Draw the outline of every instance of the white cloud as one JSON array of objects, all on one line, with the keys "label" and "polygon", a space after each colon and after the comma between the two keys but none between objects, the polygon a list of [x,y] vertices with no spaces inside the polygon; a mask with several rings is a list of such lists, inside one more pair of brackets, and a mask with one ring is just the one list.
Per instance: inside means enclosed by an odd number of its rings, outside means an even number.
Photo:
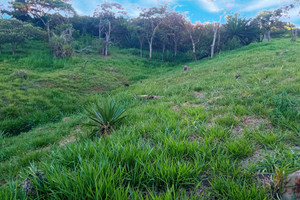
[{"label": "white cloud", "polygon": [[269,8],[275,7],[279,7],[285,1],[281,0],[252,0],[251,2],[244,7],[244,8],[240,10],[244,12],[249,12],[256,11]]},{"label": "white cloud", "polygon": [[197,1],[201,4],[202,8],[203,9],[204,9],[210,12],[219,12],[221,10],[218,6],[215,0],[199,0]]},{"label": "white cloud", "polygon": [[198,0],[196,1],[200,4],[201,8],[209,12],[214,13],[215,13],[226,10],[226,9],[236,7],[235,0]]}]

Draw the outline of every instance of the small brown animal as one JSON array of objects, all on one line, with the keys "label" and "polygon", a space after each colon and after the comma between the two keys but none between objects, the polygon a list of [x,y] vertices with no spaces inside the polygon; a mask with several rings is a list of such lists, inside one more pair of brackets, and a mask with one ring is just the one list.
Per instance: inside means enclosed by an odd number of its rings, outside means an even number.
[{"label": "small brown animal", "polygon": [[183,69],[183,73],[184,72],[189,70],[189,68],[186,64]]},{"label": "small brown animal", "polygon": [[124,83],[125,88],[126,87],[127,87],[131,86],[127,83]]}]

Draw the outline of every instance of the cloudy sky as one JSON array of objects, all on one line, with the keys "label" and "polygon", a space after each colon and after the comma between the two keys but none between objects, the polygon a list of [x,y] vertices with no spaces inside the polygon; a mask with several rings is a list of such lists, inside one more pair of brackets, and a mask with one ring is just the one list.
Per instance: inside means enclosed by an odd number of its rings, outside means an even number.
[{"label": "cloudy sky", "polygon": [[[232,14],[236,12],[240,13],[244,17],[254,17],[259,11],[275,9],[287,4],[293,0],[111,0],[120,3],[127,9],[128,13],[132,16],[138,16],[138,11],[135,7],[148,7],[167,2],[176,10],[182,12],[187,12],[187,16],[191,19],[192,22],[200,21],[201,22],[207,22],[218,21],[220,15],[226,10],[230,7],[230,13]],[[72,0],[74,7],[80,15],[92,15],[93,11],[103,0]],[[294,23],[300,28],[300,18],[299,13],[300,9],[299,7],[291,11],[291,15],[290,19],[285,19],[285,21],[290,21]],[[0,4],[2,3],[6,3],[10,0],[0,0]]]},{"label": "cloudy sky", "polygon": [[[242,16],[247,17],[252,17],[256,15],[259,11],[275,9],[288,4],[292,0],[113,0],[122,4],[126,7],[126,8],[130,15],[134,16],[138,15],[137,6],[143,7],[147,7],[156,5],[167,1],[175,10],[182,12],[187,12],[187,16],[194,22],[198,21],[203,22],[210,21],[218,21],[219,17],[226,9],[231,8],[230,13],[234,13],[236,12],[241,13]],[[73,0],[73,5],[79,14],[91,15],[93,11],[98,4],[102,2],[102,0]],[[291,18],[285,21],[290,21],[296,24],[300,27],[300,18],[299,13],[300,9],[299,7],[291,11]]]}]

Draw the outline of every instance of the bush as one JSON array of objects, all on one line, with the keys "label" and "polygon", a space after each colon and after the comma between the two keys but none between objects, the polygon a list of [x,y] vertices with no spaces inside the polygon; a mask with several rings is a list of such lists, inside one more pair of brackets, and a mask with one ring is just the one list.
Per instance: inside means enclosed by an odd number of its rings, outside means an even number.
[{"label": "bush", "polygon": [[119,125],[120,125],[126,116],[124,114],[126,110],[124,109],[119,105],[112,100],[110,101],[106,101],[100,104],[99,102],[89,109],[87,109],[88,115],[88,116],[90,120],[86,125],[93,127],[95,131],[101,135],[110,133],[113,130]]},{"label": "bush", "polygon": [[231,50],[242,47],[242,45],[240,41],[237,37],[233,37],[232,39],[227,42],[227,43],[223,45],[222,49],[225,50]]},{"label": "bush", "polygon": [[60,34],[62,35],[58,36],[54,34],[50,41],[50,45],[52,49],[54,56],[58,58],[69,58],[73,56],[74,54],[74,50],[72,45],[68,39],[66,39],[66,35],[64,34]]}]

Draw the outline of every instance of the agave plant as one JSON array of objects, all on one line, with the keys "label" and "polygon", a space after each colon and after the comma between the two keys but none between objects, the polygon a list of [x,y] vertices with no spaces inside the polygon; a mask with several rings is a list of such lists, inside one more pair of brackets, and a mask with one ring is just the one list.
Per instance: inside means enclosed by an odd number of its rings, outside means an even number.
[{"label": "agave plant", "polygon": [[90,120],[87,124],[88,125],[94,127],[97,132],[101,134],[100,135],[109,133],[122,123],[122,122],[126,116],[124,113],[126,112],[126,109],[122,108],[121,105],[116,103],[112,100],[107,100],[102,103],[98,103],[93,106],[89,109],[87,109],[88,115],[88,116]]}]

